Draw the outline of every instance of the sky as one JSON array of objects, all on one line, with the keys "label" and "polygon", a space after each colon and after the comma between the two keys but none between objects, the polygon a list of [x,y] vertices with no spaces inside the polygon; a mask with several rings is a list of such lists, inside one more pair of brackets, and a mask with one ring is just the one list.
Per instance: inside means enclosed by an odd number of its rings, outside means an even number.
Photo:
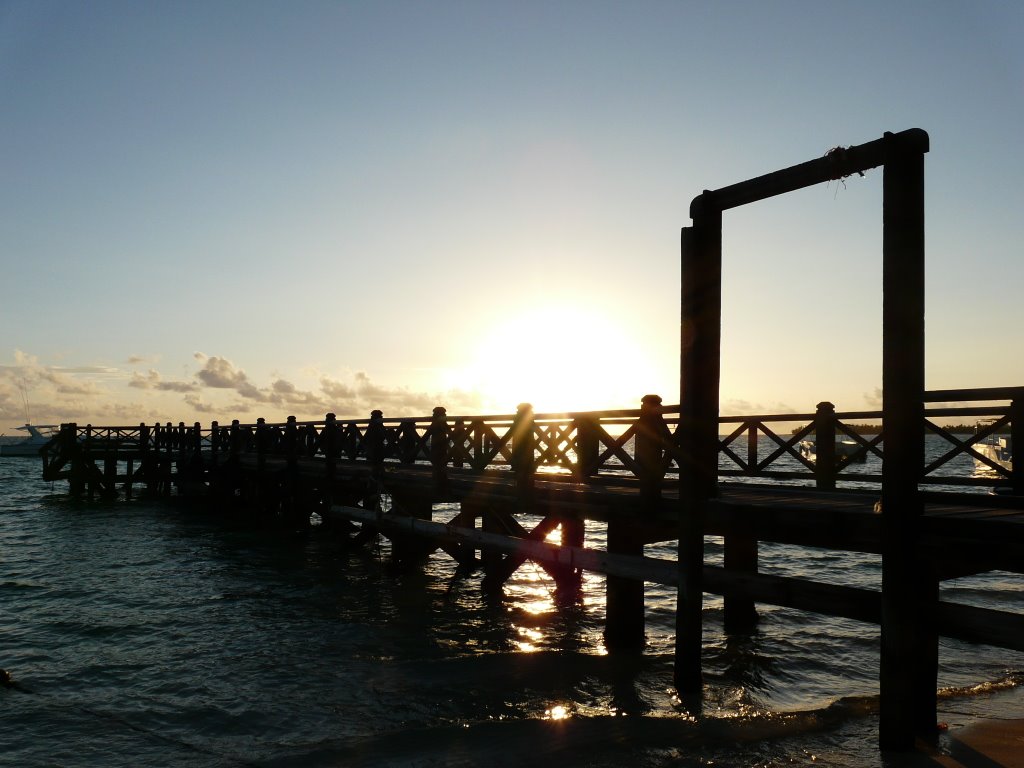
[{"label": "sky", "polygon": [[[70,2],[0,1],[0,430],[26,422],[116,424],[296,417],[426,415],[438,404],[451,414],[508,413],[528,401],[540,412],[635,407],[648,392],[679,401],[679,237],[693,196],[907,128],[924,128],[932,139],[926,160],[927,388],[1024,385],[1022,356],[1024,204],[1024,4],[1013,2],[600,2]],[[846,411],[880,407],[881,384],[881,169],[725,213],[721,413],[808,412],[823,399]]]}]

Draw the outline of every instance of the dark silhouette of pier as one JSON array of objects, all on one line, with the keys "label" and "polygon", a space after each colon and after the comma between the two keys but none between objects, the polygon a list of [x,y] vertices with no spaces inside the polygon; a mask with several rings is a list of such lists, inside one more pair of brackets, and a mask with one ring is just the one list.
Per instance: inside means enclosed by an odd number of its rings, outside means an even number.
[{"label": "dark silhouette of pier", "polygon": [[[880,745],[887,749],[910,749],[916,737],[934,738],[939,636],[946,636],[1024,651],[1024,615],[941,602],[938,586],[943,579],[995,570],[1024,572],[1024,461],[1004,467],[978,450],[985,437],[1007,430],[1016,441],[1024,427],[1024,387],[926,391],[924,385],[924,155],[929,149],[925,131],[909,130],[854,147],[834,149],[821,158],[695,197],[690,207],[692,225],[682,229],[681,359],[680,405],[664,405],[657,395],[644,396],[639,409],[539,415],[524,403],[515,414],[451,416],[440,406],[423,418],[390,418],[375,410],[370,418],[277,423],[100,427],[66,424],[42,454],[46,480],[66,479],[75,495],[181,495],[212,501],[214,508],[305,527],[317,519],[357,546],[383,535],[391,540],[394,560],[412,566],[441,549],[467,572],[482,571],[484,589],[497,590],[527,559],[542,566],[562,590],[572,591],[584,569],[607,574],[606,645],[612,651],[644,647],[644,581],[677,587],[675,683],[680,693],[700,704],[703,593],[724,594],[726,632],[745,633],[757,627],[757,603],[768,603],[880,624]],[[719,416],[722,214],[724,210],[878,167],[883,167],[883,409],[840,414],[826,401],[804,414]],[[881,591],[758,573],[758,544],[766,541],[882,554]],[[940,425],[952,417],[991,421],[969,438],[949,432]],[[988,476],[950,476],[949,465],[966,457],[989,468]],[[704,538],[724,536],[724,565],[705,564]],[[645,543],[678,541],[676,560],[647,557]],[[605,526],[606,548],[584,546],[586,522]],[[939,457],[925,460],[926,433],[944,442]],[[863,434],[852,425],[867,418],[881,421],[878,434]],[[812,436],[817,448],[813,461],[798,448]],[[837,438],[855,446],[838,455]],[[526,529],[525,514],[541,521]],[[560,545],[547,539],[560,528]]]}]

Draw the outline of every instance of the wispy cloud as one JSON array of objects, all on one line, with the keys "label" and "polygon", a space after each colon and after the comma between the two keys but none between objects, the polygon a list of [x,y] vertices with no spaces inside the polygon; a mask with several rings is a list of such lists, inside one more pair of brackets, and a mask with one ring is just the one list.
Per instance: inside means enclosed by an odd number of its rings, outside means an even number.
[{"label": "wispy cloud", "polygon": [[799,413],[800,411],[785,403],[777,402],[765,404],[739,399],[728,399],[721,402],[720,410],[723,415],[734,416]]},{"label": "wispy cloud", "polygon": [[[342,418],[364,417],[378,407],[390,416],[429,415],[434,406],[443,405],[453,414],[478,412],[483,400],[479,392],[462,390],[432,391],[378,383],[363,369],[341,377],[304,370],[303,377],[313,376],[314,386],[305,388],[288,376],[277,374],[264,384],[255,379],[228,357],[197,352],[193,357],[199,366],[184,377],[168,378],[153,364],[142,370],[125,370],[99,365],[56,366],[43,364],[35,356],[19,351],[15,353],[14,364],[0,365],[0,420],[11,424],[24,422],[28,403],[32,421],[52,423],[67,421],[98,424],[136,424],[140,422],[251,419],[258,415],[277,421],[291,414],[303,420],[321,418],[330,411]],[[131,364],[138,364],[151,357],[131,356]]]},{"label": "wispy cloud", "polygon": [[128,383],[130,387],[141,389],[172,392],[188,393],[198,391],[199,386],[194,383],[185,381],[163,380],[159,372],[151,368],[144,374],[134,371]]},{"label": "wispy cloud", "polygon": [[883,390],[876,386],[873,391],[869,393],[864,393],[863,397],[868,406],[873,409],[881,409],[883,404]]}]

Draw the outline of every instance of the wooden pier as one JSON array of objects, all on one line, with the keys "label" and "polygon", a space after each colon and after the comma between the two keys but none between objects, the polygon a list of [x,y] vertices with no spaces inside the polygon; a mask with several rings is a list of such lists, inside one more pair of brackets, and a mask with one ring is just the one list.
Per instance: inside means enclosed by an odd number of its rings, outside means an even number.
[{"label": "wooden pier", "polygon": [[[665,406],[657,395],[647,395],[636,410],[536,415],[527,404],[508,416],[450,416],[439,406],[430,417],[353,419],[277,423],[100,427],[66,424],[44,452],[44,478],[67,480],[76,495],[198,496],[221,509],[302,526],[317,518],[356,546],[382,535],[391,540],[394,559],[413,565],[439,549],[470,573],[479,568],[484,589],[497,590],[527,559],[542,566],[560,588],[574,588],[583,569],[607,574],[605,642],[610,651],[644,647],[644,581],[677,587],[675,685],[682,694],[700,694],[703,594],[724,595],[726,632],[750,632],[756,627],[758,602],[878,623],[882,626],[880,744],[887,749],[910,749],[916,736],[934,737],[939,635],[1024,651],[1024,615],[941,602],[938,587],[942,579],[994,570],[1024,572],[1024,461],[1008,469],[985,458],[975,446],[992,433],[1007,431],[1024,446],[1024,388],[924,391],[924,318],[923,161],[928,135],[915,129],[828,154],[820,159],[696,197],[691,207],[692,226],[682,232],[681,405]],[[884,167],[883,306],[883,410],[839,413],[826,401],[807,413],[721,417],[719,411],[722,210],[880,166]],[[758,573],[758,543],[779,542],[883,555],[882,589],[875,591]],[[954,435],[940,425],[952,417],[991,421],[973,437]],[[988,464],[988,477],[950,476],[950,464],[965,457]],[[725,556],[721,567],[705,564],[704,542],[707,535],[723,536]],[[678,541],[677,559],[645,557],[645,543]],[[585,547],[584,524],[604,526],[606,548]],[[935,460],[925,461],[925,434],[946,446]],[[851,425],[869,419],[881,424],[879,434],[863,435]],[[854,455],[836,456],[837,436],[858,444]],[[816,437],[816,461],[800,453],[799,443]],[[859,460],[874,456],[882,468],[871,475]],[[560,544],[547,540],[559,528]]]}]

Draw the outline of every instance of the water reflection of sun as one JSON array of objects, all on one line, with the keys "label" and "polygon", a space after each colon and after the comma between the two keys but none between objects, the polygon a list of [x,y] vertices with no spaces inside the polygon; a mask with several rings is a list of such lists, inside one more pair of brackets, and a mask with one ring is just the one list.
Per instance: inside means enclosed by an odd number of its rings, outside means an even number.
[{"label": "water reflection of sun", "polygon": [[570,709],[564,705],[558,704],[550,707],[545,710],[544,719],[556,721],[568,719],[571,715]]},{"label": "water reflection of sun", "polygon": [[453,377],[453,386],[479,391],[490,406],[511,413],[519,403],[530,402],[536,412],[579,411],[615,407],[638,407],[640,398],[654,386],[655,366],[640,352],[641,346],[608,314],[569,305],[550,305],[528,308],[500,320],[480,336],[471,352],[471,363]]}]

